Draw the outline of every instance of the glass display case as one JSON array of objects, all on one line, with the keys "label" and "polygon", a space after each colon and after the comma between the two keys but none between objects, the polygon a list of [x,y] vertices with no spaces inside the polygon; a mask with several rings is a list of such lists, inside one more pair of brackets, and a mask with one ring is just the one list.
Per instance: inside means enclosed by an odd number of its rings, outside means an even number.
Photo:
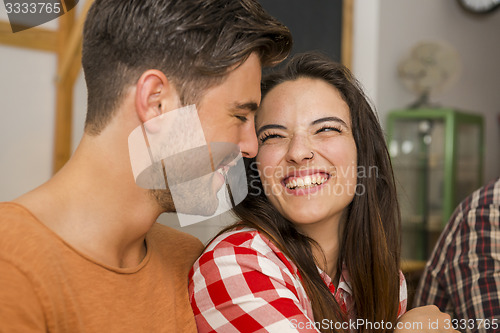
[{"label": "glass display case", "polygon": [[412,260],[427,260],[441,232],[455,208],[466,196],[481,186],[483,165],[483,117],[451,109],[429,109],[396,110],[389,113],[387,126],[388,130],[388,145],[394,169],[402,217],[402,258]]}]

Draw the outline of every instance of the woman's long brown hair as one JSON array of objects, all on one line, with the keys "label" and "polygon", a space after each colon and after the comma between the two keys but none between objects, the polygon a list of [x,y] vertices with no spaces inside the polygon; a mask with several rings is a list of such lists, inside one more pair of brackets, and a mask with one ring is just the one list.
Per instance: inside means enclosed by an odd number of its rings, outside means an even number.
[{"label": "woman's long brown hair", "polygon": [[[358,188],[364,189],[364,193],[355,195],[345,213],[346,218],[339,236],[340,249],[337,265],[337,277],[339,277],[344,264],[349,272],[355,307],[356,320],[362,318],[372,323],[390,322],[396,325],[399,300],[400,226],[400,215],[391,163],[380,124],[359,84],[348,69],[320,54],[308,53],[294,57],[284,69],[269,76],[262,81],[262,98],[272,89],[281,83],[304,77],[324,80],[338,90],[349,107],[358,160]],[[322,264],[315,261],[311,247],[320,247],[317,243],[297,230],[292,222],[282,217],[266,198],[254,160],[246,160],[249,185],[249,194],[245,200],[235,208],[235,213],[241,221],[224,229],[221,233],[233,229],[238,226],[246,226],[258,230],[275,243],[277,247],[295,263],[302,277],[303,283],[312,305],[315,321],[320,322],[325,319],[335,322],[346,320],[332,294],[318,273],[317,266]],[[375,331],[362,326],[358,332]],[[320,327],[321,332],[331,332],[330,328]]]}]

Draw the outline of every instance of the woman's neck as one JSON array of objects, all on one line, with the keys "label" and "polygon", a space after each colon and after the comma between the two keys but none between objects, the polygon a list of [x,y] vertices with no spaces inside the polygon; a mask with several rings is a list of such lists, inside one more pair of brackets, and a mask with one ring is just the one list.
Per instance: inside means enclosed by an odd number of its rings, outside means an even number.
[{"label": "woman's neck", "polygon": [[319,247],[315,246],[312,247],[312,252],[319,267],[332,278],[332,280],[336,279],[337,265],[339,251],[340,219],[327,221],[304,225],[300,225],[299,230],[318,243]]}]

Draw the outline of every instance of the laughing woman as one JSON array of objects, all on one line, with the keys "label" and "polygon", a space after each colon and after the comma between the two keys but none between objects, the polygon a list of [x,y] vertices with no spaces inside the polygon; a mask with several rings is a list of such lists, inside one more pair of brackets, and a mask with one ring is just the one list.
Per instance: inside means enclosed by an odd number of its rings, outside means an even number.
[{"label": "laughing woman", "polygon": [[240,222],[225,229],[210,244],[191,270],[189,290],[199,332],[350,332],[393,331],[400,316],[405,313],[407,299],[405,279],[399,269],[400,244],[399,239],[400,217],[391,166],[382,131],[375,115],[358,84],[346,68],[320,55],[306,54],[293,58],[286,68],[264,80],[261,105],[256,117],[256,128],[259,145],[258,156],[248,164],[249,178],[249,195],[235,210]]}]

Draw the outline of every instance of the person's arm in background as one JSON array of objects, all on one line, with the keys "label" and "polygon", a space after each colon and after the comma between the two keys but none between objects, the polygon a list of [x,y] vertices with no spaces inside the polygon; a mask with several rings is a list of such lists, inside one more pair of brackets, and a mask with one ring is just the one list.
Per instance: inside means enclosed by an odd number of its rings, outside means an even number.
[{"label": "person's arm in background", "polygon": [[412,332],[427,333],[446,333],[459,332],[454,330],[451,324],[451,320],[449,315],[440,311],[439,308],[433,305],[428,306],[424,306],[411,309],[400,317],[397,324],[398,325],[394,331],[396,333],[408,333]]},{"label": "person's arm in background", "polygon": [[453,317],[453,326],[465,332],[485,332],[500,331],[500,210],[499,206],[500,198],[500,179],[477,191],[461,203],[453,215],[443,233],[426,268],[415,298],[415,306],[430,304],[435,304],[443,311],[450,313]]},{"label": "person's arm in background", "polygon": [[[447,290],[459,329],[469,332],[500,332],[500,205],[490,201],[486,190],[486,195],[479,198],[478,206],[468,210],[459,226],[456,248],[453,255],[445,264],[445,274],[447,285]],[[496,197],[500,200],[500,186],[497,187]],[[481,320],[484,320],[481,327],[478,327]],[[473,318],[474,323],[468,321]]]}]

